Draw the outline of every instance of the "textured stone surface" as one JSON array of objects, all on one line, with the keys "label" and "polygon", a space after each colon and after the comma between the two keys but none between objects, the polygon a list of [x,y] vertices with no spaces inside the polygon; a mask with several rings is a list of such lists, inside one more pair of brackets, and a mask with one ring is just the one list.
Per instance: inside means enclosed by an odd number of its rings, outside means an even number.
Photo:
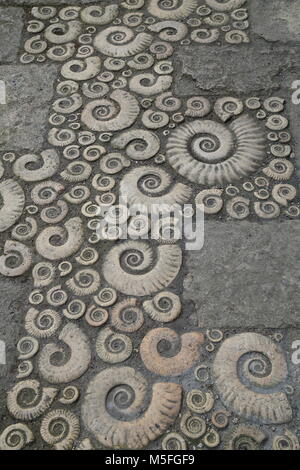
[{"label": "textured stone surface", "polygon": [[[13,1],[7,0],[0,0],[0,5],[7,6],[13,5],[22,6],[39,6],[58,5],[62,5],[62,3],[65,5],[74,5],[95,4],[95,0],[64,0],[63,2],[60,0],[50,0],[52,1],[46,0],[11,0]],[[122,0],[116,0],[116,2],[117,2]]]},{"label": "textured stone surface", "polygon": [[207,221],[205,227],[205,241],[203,249],[199,252],[193,252],[187,253],[187,264],[184,285],[184,298],[187,304],[187,308],[193,310],[191,321],[197,320],[199,327],[212,327],[217,325],[221,328],[228,327],[272,327],[277,328],[291,325],[300,326],[299,304],[300,300],[300,281],[299,270],[300,254],[298,249],[300,241],[300,223],[295,221],[282,223],[253,224],[244,222],[238,224],[210,222]]},{"label": "textured stone surface", "polygon": [[55,65],[47,65],[5,66],[0,66],[0,80],[4,81],[6,85],[6,105],[0,105],[3,111],[0,115],[0,134],[1,138],[0,145],[0,150],[27,150],[38,151],[41,147],[44,141],[45,135],[45,128],[49,111],[50,102],[53,95],[53,85],[57,75],[57,69]]},{"label": "textured stone surface", "polygon": [[0,63],[12,63],[16,61],[21,42],[23,26],[24,11],[20,8],[0,8],[0,41],[1,45],[0,56]]},{"label": "textured stone surface", "polygon": [[288,43],[289,42],[300,42],[300,17],[299,4],[298,0],[274,0],[270,1],[258,0],[251,0],[249,4],[251,15],[253,19],[253,34],[255,34],[267,41]]},{"label": "textured stone surface", "polygon": [[256,47],[252,45],[232,46],[228,45],[220,47],[208,48],[204,45],[185,47],[177,53],[177,64],[178,70],[176,88],[178,94],[188,94],[213,93],[225,91],[229,93],[255,93],[263,91],[274,92],[284,86],[284,75],[288,70],[300,67],[299,51],[297,47],[283,47],[274,49],[272,45],[261,42]]},{"label": "textured stone surface", "polygon": [[[299,448],[299,401],[300,367],[293,354],[296,341],[300,340],[299,291],[300,196],[295,191],[300,182],[294,169],[300,157],[299,106],[292,98],[293,85],[300,77],[297,2],[240,0],[229,3],[242,8],[227,15],[208,11],[204,4],[226,9],[227,0],[159,2],[155,0],[127,0],[127,5],[141,8],[131,16],[123,0],[98,2],[91,0],[16,0],[12,2],[0,0],[0,5],[7,5],[15,22],[7,24],[0,50],[8,63],[0,67],[0,78],[7,86],[7,104],[0,105],[0,340],[7,342],[8,363],[0,367],[0,449],[16,440],[2,440],[10,424],[25,423],[30,441],[19,446],[34,450],[61,448],[120,448],[175,449],[167,443],[171,432],[180,449],[275,448],[285,432],[290,433],[284,447]],[[104,232],[98,239],[96,208],[103,218],[107,203],[121,194],[136,202],[145,201],[151,209],[153,202],[180,201],[194,206],[202,199],[206,210],[205,245],[200,251],[187,251],[185,240],[106,240]],[[160,31],[159,21],[168,18],[178,19],[176,35]],[[16,348],[23,337],[29,373],[17,376],[19,367],[25,365]],[[114,7],[100,10],[90,18],[87,11],[65,6],[91,4]],[[145,139],[146,147],[127,145],[125,135],[133,129],[130,139]],[[26,23],[22,31],[22,46],[18,47],[21,31],[14,31],[24,8]],[[42,22],[34,21],[41,41],[35,41],[36,32],[26,26],[35,14]],[[228,426],[221,427],[217,419],[220,409]],[[84,59],[71,68],[66,62],[70,59]],[[153,43],[160,38],[168,42],[157,49]],[[57,8],[30,10],[49,3]],[[58,393],[43,403],[43,395]],[[61,81],[70,78],[75,81],[61,86]],[[197,423],[204,429],[195,437]],[[141,51],[141,63],[132,58]],[[38,156],[21,157],[28,151]],[[29,398],[37,405],[30,410]],[[131,213],[128,222],[137,224]],[[104,25],[90,27],[96,21]],[[113,5],[123,3],[119,10]]]}]

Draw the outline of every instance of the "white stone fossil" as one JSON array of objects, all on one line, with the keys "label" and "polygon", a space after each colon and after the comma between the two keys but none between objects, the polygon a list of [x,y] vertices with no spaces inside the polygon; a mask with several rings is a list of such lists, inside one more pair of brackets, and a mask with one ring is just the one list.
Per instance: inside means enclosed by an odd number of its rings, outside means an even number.
[{"label": "white stone fossil", "polygon": [[35,204],[40,205],[46,205],[50,204],[56,200],[58,196],[65,188],[61,183],[54,181],[45,181],[34,186],[31,192],[31,198]]},{"label": "white stone fossil", "polygon": [[121,3],[121,5],[122,7],[127,9],[130,10],[137,10],[143,7],[145,3],[145,0],[126,0]]},{"label": "white stone fossil", "polygon": [[[48,150],[42,151],[40,155],[30,154],[24,155],[15,161],[13,168],[14,174],[23,180],[27,182],[31,182],[40,181],[45,179],[50,178],[56,173],[59,167],[60,161],[58,152],[54,149],[50,149]],[[41,161],[42,165],[37,169],[29,169],[26,167],[30,164],[37,164]]]},{"label": "white stone fossil", "polygon": [[77,92],[79,89],[79,85],[76,81],[70,80],[66,80],[58,83],[56,89],[57,93],[61,96],[68,96],[72,94]]},{"label": "white stone fossil", "polygon": [[173,82],[173,78],[171,75],[157,76],[151,73],[139,73],[132,78],[129,83],[130,90],[141,95],[149,97],[166,91],[169,89]]},{"label": "white stone fossil", "polygon": [[52,106],[53,108],[57,113],[68,114],[74,113],[80,109],[83,103],[82,96],[78,93],[74,93],[68,97],[64,97],[60,98],[54,102]]},{"label": "white stone fossil", "polygon": [[[285,357],[279,346],[268,337],[255,333],[241,333],[228,338],[222,344],[216,355],[213,366],[213,372],[217,389],[224,404],[231,409],[238,415],[244,418],[256,420],[260,423],[269,424],[277,424],[289,422],[292,418],[292,410],[285,393],[274,389],[284,382],[288,372]],[[254,373],[257,367],[259,374]],[[248,386],[244,383],[248,380]]]},{"label": "white stone fossil", "polygon": [[226,204],[226,209],[228,214],[233,218],[240,220],[246,219],[249,216],[250,212],[250,200],[247,198],[240,196],[236,196],[229,200]]},{"label": "white stone fossil", "polygon": [[204,213],[209,214],[215,214],[221,211],[223,204],[222,193],[223,195],[223,190],[216,188],[212,188],[210,189],[206,189],[201,191],[196,195],[195,200],[195,205],[203,205],[203,209]]},{"label": "white stone fossil", "polygon": [[206,0],[206,4],[214,10],[223,12],[224,11],[229,11],[234,10],[239,8],[246,3],[246,0],[226,0],[225,2],[222,0]]},{"label": "white stone fossil", "polygon": [[198,0],[181,0],[178,5],[178,0],[173,0],[170,2],[168,2],[165,9],[162,1],[160,0],[150,0],[148,6],[148,12],[152,15],[161,19],[166,20],[181,20],[186,18],[193,13],[198,5]]},{"label": "white stone fossil", "polygon": [[76,295],[81,296],[89,295],[93,294],[99,289],[101,282],[99,273],[95,270],[86,268],[77,272],[73,278],[69,279],[66,283],[67,287]]},{"label": "white stone fossil", "polygon": [[153,299],[143,301],[143,309],[145,310],[152,320],[164,323],[171,322],[178,318],[181,312],[181,302],[179,296],[171,292],[167,291],[163,291],[155,296]]},{"label": "white stone fossil", "polygon": [[126,131],[120,134],[111,141],[112,147],[121,150],[125,149],[127,156],[134,160],[146,160],[154,156],[159,152],[160,148],[160,140],[158,136],[153,132],[142,129],[131,129],[133,130]]},{"label": "white stone fossil", "polygon": [[56,44],[63,44],[71,42],[77,39],[83,29],[82,23],[76,20],[71,20],[66,23],[60,22],[62,23],[54,23],[47,27],[44,33],[45,38],[50,42]]},{"label": "white stone fossil", "polygon": [[60,8],[59,14],[59,18],[63,20],[69,21],[73,19],[78,18],[79,14],[81,8],[78,6],[79,7],[73,6],[68,6],[61,9]]},{"label": "white stone fossil", "polygon": [[220,30],[217,28],[210,28],[212,29],[204,28],[198,28],[200,29],[196,29],[191,32],[191,38],[194,42],[204,44],[210,43],[214,42],[218,40],[220,35]]},{"label": "white stone fossil", "polygon": [[[64,228],[59,226],[54,226],[44,229],[39,235],[36,240],[36,249],[40,255],[49,260],[58,260],[66,258],[77,252],[82,244],[84,237],[83,223],[80,218],[76,217],[70,219],[64,224]],[[54,237],[59,237],[62,241],[67,234],[67,240],[62,245],[53,245],[50,240]]]},{"label": "white stone fossil", "polygon": [[82,161],[74,161],[67,165],[64,170],[60,174],[61,177],[66,181],[73,183],[81,182],[87,180],[90,176],[92,172],[92,168],[89,164],[89,163]]},{"label": "white stone fossil", "polygon": [[142,118],[142,122],[147,129],[155,130],[159,129],[168,125],[170,119],[168,114],[162,111],[152,110],[154,109],[147,109],[143,114]]},{"label": "white stone fossil", "polygon": [[222,97],[217,100],[214,107],[214,111],[219,118],[224,122],[228,121],[232,116],[236,116],[242,113],[244,108],[243,103],[242,101],[236,98],[232,97]]},{"label": "white stone fossil", "polygon": [[273,219],[279,217],[280,213],[280,209],[279,205],[275,202],[271,200],[267,200],[269,201],[255,202],[254,205],[254,210],[256,214],[260,217],[264,219]]},{"label": "white stone fossil", "polygon": [[148,53],[144,52],[136,55],[131,59],[128,61],[127,65],[132,68],[136,70],[142,70],[147,69],[153,66],[154,62],[154,59],[152,55]]},{"label": "white stone fossil", "polygon": [[225,34],[225,41],[231,44],[239,44],[244,42],[249,44],[250,40],[247,33],[245,31],[239,30],[231,30]]},{"label": "white stone fossil", "polygon": [[[27,380],[18,383],[7,393],[7,406],[9,411],[16,419],[24,421],[30,421],[35,419],[44,414],[46,410],[50,408],[58,392],[57,388],[43,387],[37,380]],[[22,401],[22,393],[26,390],[30,390],[31,392],[30,400],[24,396]]]},{"label": "white stone fossil", "polygon": [[41,39],[41,35],[36,35],[25,41],[24,47],[25,51],[29,53],[30,54],[40,54],[44,52],[47,48],[47,42]]},{"label": "white stone fossil", "polygon": [[102,329],[98,335],[96,342],[96,349],[97,353],[101,360],[105,362],[110,364],[114,364],[121,363],[125,361],[131,356],[133,348],[131,339],[127,336],[123,334],[116,333],[109,327],[105,327],[107,328]]},{"label": "white stone fossil", "polygon": [[27,360],[19,363],[18,368],[18,372],[16,376],[17,379],[23,379],[28,377],[32,373],[34,368],[33,365],[32,361],[28,360]]},{"label": "white stone fossil", "polygon": [[111,153],[102,157],[100,163],[100,169],[103,173],[110,174],[114,174],[118,173],[124,169],[125,168],[129,167],[131,163],[126,157],[119,153]]},{"label": "white stone fossil", "polygon": [[[82,415],[84,423],[89,430],[101,444],[114,449],[140,449],[146,446],[150,442],[162,435],[178,416],[181,402],[181,386],[173,383],[154,383],[152,390],[152,398],[147,410],[136,419],[126,420],[126,418],[137,413],[143,407],[147,388],[147,382],[141,374],[128,367],[116,367],[99,372],[89,384],[82,408]],[[114,416],[110,410],[116,408],[124,416],[125,420]]]},{"label": "white stone fossil", "polygon": [[12,238],[22,242],[25,241],[33,239],[37,232],[38,226],[36,220],[32,217],[26,217],[24,222],[19,224],[15,226],[11,233]]},{"label": "white stone fossil", "polygon": [[48,6],[43,6],[39,7],[33,7],[31,10],[32,15],[36,18],[39,19],[44,20],[48,20],[52,18],[56,15],[57,11],[57,9],[56,7]]},{"label": "white stone fossil", "polygon": [[[142,340],[140,347],[140,354],[143,362],[148,370],[156,374],[166,376],[177,376],[182,374],[191,368],[199,359],[199,348],[204,340],[202,333],[196,332],[186,333],[180,336],[173,330],[168,328],[167,328],[158,328],[149,331]],[[173,346],[179,341],[181,342],[181,347],[179,352],[175,355],[168,357],[166,357],[158,351],[158,345],[162,342],[166,342]]]},{"label": "white stone fossil", "polygon": [[25,328],[29,335],[38,338],[47,338],[53,336],[59,328],[61,324],[61,317],[56,311],[48,309],[40,311],[34,308],[30,308],[27,313],[25,317]]},{"label": "white stone fossil", "polygon": [[0,258],[0,273],[5,276],[9,277],[13,277],[20,276],[30,269],[32,262],[32,251],[30,248],[19,242],[10,240],[6,240],[4,247],[3,254]]},{"label": "white stone fossil", "polygon": [[23,190],[21,186],[17,182],[12,179],[8,179],[1,182],[0,183],[1,208],[0,209],[0,232],[4,232],[13,225],[15,224],[22,214],[24,208],[25,202],[25,195]]},{"label": "white stone fossil", "polygon": [[81,9],[81,18],[84,23],[92,25],[105,25],[111,23],[117,17],[119,12],[119,8],[117,4],[112,4],[114,5],[109,5],[105,7],[94,5]]},{"label": "white stone fossil", "polygon": [[63,220],[64,220],[68,213],[69,209],[69,208],[66,202],[62,200],[58,200],[60,201],[57,201],[56,205],[49,206],[43,209],[42,210],[40,214],[42,220],[46,223],[51,224],[55,224],[59,223]]},{"label": "white stone fossil", "polygon": [[287,207],[289,202],[293,200],[296,196],[297,195],[297,191],[295,187],[289,184],[277,184],[273,187],[272,192],[272,196],[276,202],[282,205]]},{"label": "white stone fossil", "polygon": [[52,363],[51,358],[58,353],[64,356],[64,348],[61,346],[54,343],[49,343],[44,346],[40,353],[38,360],[39,371],[42,377],[50,383],[58,384],[71,382],[82,376],[88,368],[91,360],[91,353],[88,338],[74,323],[68,323],[62,330],[59,336],[59,340],[65,343],[69,348],[71,352],[68,360],[62,365],[56,365]]},{"label": "white stone fossil", "polygon": [[98,132],[106,132],[122,130],[131,126],[136,120],[139,114],[140,110],[139,104],[136,98],[131,94],[123,90],[115,90],[110,95],[110,99],[102,99],[93,101],[87,104],[83,110],[81,117],[82,122],[89,128]]},{"label": "white stone fossil", "polygon": [[143,166],[134,169],[126,174],[123,178],[120,184],[120,193],[123,198],[127,199],[129,206],[133,206],[137,204],[143,205],[150,209],[155,210],[155,207],[162,206],[163,204],[170,205],[187,203],[191,195],[191,189],[187,186],[181,183],[176,183],[172,186],[172,176],[164,170],[160,168],[152,166]]},{"label": "white stone fossil", "polygon": [[18,341],[17,345],[17,349],[19,353],[18,359],[21,360],[25,360],[30,359],[36,355],[39,350],[39,343],[37,339],[30,336],[25,336],[27,337],[23,337]]},{"label": "white stone fossil", "polygon": [[114,327],[118,330],[127,333],[132,333],[139,330],[143,326],[144,322],[144,316],[142,310],[138,307],[136,298],[126,298],[126,299],[118,303],[112,308],[111,313],[111,322]]},{"label": "white stone fossil", "polygon": [[182,22],[178,21],[166,20],[168,21],[162,21],[149,26],[147,27],[150,31],[155,33],[159,33],[159,39],[170,42],[176,42],[184,39],[188,32],[188,26]]},{"label": "white stone fossil", "polygon": [[95,48],[104,55],[111,57],[129,57],[137,54],[145,50],[151,43],[153,39],[152,35],[145,33],[139,33],[135,36],[134,32],[128,26],[112,26],[103,30],[95,37],[94,44]]},{"label": "white stone fossil", "polygon": [[58,409],[50,412],[43,418],[40,429],[40,433],[43,440],[50,445],[53,445],[56,450],[71,450],[75,440],[79,437],[80,431],[80,423],[76,415],[68,410],[62,409]]},{"label": "white stone fossil", "polygon": [[34,436],[31,430],[25,425],[21,423],[17,423],[7,427],[0,436],[0,450],[10,451],[13,450],[21,450],[27,445],[34,441]]},{"label": "white stone fossil", "polygon": [[135,241],[128,241],[114,247],[110,250],[105,259],[103,265],[103,275],[108,283],[122,293],[135,296],[143,296],[151,294],[167,287],[177,277],[182,261],[182,253],[180,247],[176,245],[170,245],[159,246],[156,251],[156,262],[154,265],[154,251],[147,243]]},{"label": "white stone fossil", "polygon": [[61,73],[64,78],[68,80],[80,81],[84,81],[89,80],[95,77],[100,73],[101,67],[101,61],[100,57],[93,56],[83,59],[77,59],[71,60],[67,62],[63,65],[61,69]]},{"label": "white stone fossil", "polygon": [[263,173],[271,178],[275,180],[279,180],[285,181],[289,179],[292,175],[294,171],[294,166],[292,162],[286,159],[284,159],[276,158],[270,162],[268,166],[262,169]]},{"label": "white stone fossil", "polygon": [[68,298],[68,297],[67,293],[63,290],[61,285],[55,285],[48,290],[46,295],[46,299],[49,305],[56,307],[59,307],[63,305],[67,302]]},{"label": "white stone fossil", "polygon": [[180,174],[192,182],[212,186],[224,185],[224,183],[230,183],[250,174],[258,169],[265,157],[266,145],[264,132],[254,119],[245,114],[234,120],[228,127],[223,124],[208,120],[198,120],[179,126],[170,136],[167,143],[167,157],[172,167]]}]

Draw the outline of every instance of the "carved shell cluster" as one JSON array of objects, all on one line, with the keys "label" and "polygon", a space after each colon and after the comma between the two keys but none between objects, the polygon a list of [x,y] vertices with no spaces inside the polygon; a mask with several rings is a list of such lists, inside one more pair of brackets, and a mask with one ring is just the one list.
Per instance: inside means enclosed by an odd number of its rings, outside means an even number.
[{"label": "carved shell cluster", "polygon": [[[225,339],[221,331],[186,331],[180,335],[177,328],[183,313],[176,281],[181,272],[182,248],[164,237],[165,227],[159,227],[159,239],[152,243],[140,239],[149,232],[148,221],[144,216],[125,211],[116,203],[119,195],[128,200],[130,206],[138,202],[149,208],[155,204],[202,204],[206,214],[225,214],[237,220],[252,215],[267,219],[284,214],[296,218],[299,214],[297,193],[293,183],[293,155],[283,101],[280,97],[239,99],[235,97],[224,97],[214,100],[201,96],[184,98],[175,97],[173,51],[176,44],[227,42],[236,44],[247,41],[248,18],[245,0],[207,0],[200,6],[197,0],[126,0],[120,4],[58,7],[33,7],[21,63],[53,61],[59,65],[59,75],[51,107],[47,140],[44,151],[18,156],[10,152],[2,155],[0,190],[0,231],[8,234],[0,260],[0,274],[11,277],[30,273],[33,283],[24,320],[25,333],[17,343],[18,359],[17,383],[8,393],[7,408],[16,422],[3,430],[0,436],[0,449],[21,449],[34,441],[31,422],[39,423],[39,433],[44,443],[56,449],[88,449],[101,447],[139,449],[158,439],[158,445],[167,450],[201,447],[251,448],[273,439],[273,447],[279,449],[285,439],[292,446],[298,445],[296,436],[288,429],[274,436],[252,424],[236,423],[234,416],[266,425],[288,423],[293,417],[287,393],[281,390],[266,393],[266,387],[281,387],[287,375],[285,359],[279,347],[267,337],[251,333],[238,334]],[[121,232],[99,231],[102,219],[116,216],[128,225],[129,240],[123,241]],[[137,361],[143,366],[143,374],[136,370]],[[208,357],[207,364],[201,358],[202,351]],[[181,175],[180,182],[174,181],[176,174]],[[84,385],[83,377],[88,377],[88,386]],[[41,381],[32,378],[34,371]]]}]

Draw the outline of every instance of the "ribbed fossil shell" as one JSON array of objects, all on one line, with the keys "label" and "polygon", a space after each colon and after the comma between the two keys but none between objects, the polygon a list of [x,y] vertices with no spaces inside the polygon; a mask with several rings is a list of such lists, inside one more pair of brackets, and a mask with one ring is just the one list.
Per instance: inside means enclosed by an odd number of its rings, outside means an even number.
[{"label": "ribbed fossil shell", "polygon": [[210,120],[198,120],[179,126],[170,136],[167,143],[167,158],[172,167],[182,176],[195,183],[212,186],[230,183],[250,174],[259,168],[265,156],[265,134],[259,124],[252,118],[247,115],[242,115],[227,126]]},{"label": "ribbed fossil shell", "polygon": [[285,393],[273,389],[285,381],[287,374],[287,366],[282,350],[268,337],[254,333],[243,333],[228,338],[221,346],[217,353],[213,366],[213,371],[216,385],[223,403],[237,414],[247,419],[253,419],[264,424],[277,424],[289,422],[292,418],[292,410]]}]

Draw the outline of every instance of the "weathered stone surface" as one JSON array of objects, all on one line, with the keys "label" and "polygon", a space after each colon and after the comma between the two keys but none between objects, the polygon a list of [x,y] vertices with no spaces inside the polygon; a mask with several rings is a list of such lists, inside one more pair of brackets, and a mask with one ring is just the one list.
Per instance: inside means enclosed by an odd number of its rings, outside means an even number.
[{"label": "weathered stone surface", "polygon": [[183,95],[207,92],[224,92],[237,94],[242,93],[255,93],[263,90],[271,92],[280,88],[282,83],[282,72],[300,66],[299,50],[295,47],[275,49],[270,45],[262,43],[260,48],[252,45],[226,46],[210,48],[205,45],[179,49],[176,62],[179,69],[177,75],[176,92]]},{"label": "weathered stone surface", "polygon": [[274,222],[262,224],[244,222],[230,223],[206,222],[204,246],[200,252],[191,252],[187,253],[186,275],[184,285],[184,298],[188,309],[193,312],[191,320],[196,320],[199,327],[258,327],[263,326],[276,328],[291,325],[300,325],[299,305],[300,301],[300,278],[299,271],[300,255],[299,251],[300,235],[300,224],[297,220],[283,223]]},{"label": "weathered stone surface", "polygon": [[[58,5],[81,5],[91,3],[93,4],[98,3],[94,0],[64,0],[62,3],[62,0],[12,0],[14,1],[6,0],[0,0],[0,5],[7,6],[12,4],[16,5],[25,6],[37,6]],[[114,3],[115,3],[122,0],[115,0]]]},{"label": "weathered stone surface", "polygon": [[276,42],[281,42],[300,41],[300,12],[298,0],[274,0],[270,1],[252,0],[249,3],[250,14],[252,19],[252,32],[267,41]]},{"label": "weathered stone surface", "polygon": [[44,141],[44,133],[48,115],[50,102],[53,95],[53,84],[57,75],[57,70],[56,65],[29,65],[25,66],[4,66],[0,67],[0,80],[4,81],[6,85],[6,105],[0,105],[0,150],[30,150],[35,151],[39,150]]},{"label": "weathered stone surface", "polygon": [[20,8],[0,8],[0,41],[1,45],[0,54],[0,63],[12,63],[16,61],[21,42],[22,35],[23,25],[24,10]]}]

